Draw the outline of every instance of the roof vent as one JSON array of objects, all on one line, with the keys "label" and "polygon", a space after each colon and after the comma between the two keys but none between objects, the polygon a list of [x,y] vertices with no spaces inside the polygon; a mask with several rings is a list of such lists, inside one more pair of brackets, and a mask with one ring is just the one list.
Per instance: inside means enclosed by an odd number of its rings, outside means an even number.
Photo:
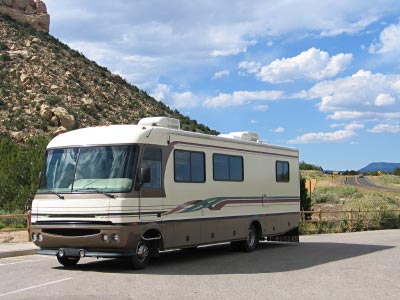
[{"label": "roof vent", "polygon": [[228,134],[221,134],[218,136],[222,137],[236,139],[243,140],[247,141],[260,142],[258,134],[254,132],[232,132]]},{"label": "roof vent", "polygon": [[165,127],[167,128],[180,130],[180,122],[178,119],[166,117],[147,117],[149,118],[144,118],[139,121],[138,125],[146,126],[150,126]]}]

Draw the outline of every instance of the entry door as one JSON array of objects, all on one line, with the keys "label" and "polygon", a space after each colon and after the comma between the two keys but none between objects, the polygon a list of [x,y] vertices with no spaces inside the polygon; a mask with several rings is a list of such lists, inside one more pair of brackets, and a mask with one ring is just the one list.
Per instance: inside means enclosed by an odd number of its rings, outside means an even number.
[{"label": "entry door", "polygon": [[161,216],[163,211],[164,194],[163,189],[163,185],[162,158],[162,152],[160,147],[148,146],[144,146],[143,151],[142,158],[140,166],[142,168],[150,168],[150,182],[146,183],[141,187],[139,204],[140,206],[140,220],[161,220]]}]

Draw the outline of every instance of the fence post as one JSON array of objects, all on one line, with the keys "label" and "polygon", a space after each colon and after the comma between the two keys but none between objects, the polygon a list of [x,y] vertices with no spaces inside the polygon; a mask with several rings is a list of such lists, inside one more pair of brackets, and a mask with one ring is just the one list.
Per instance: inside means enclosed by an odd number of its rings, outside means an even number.
[{"label": "fence post", "polygon": [[31,211],[30,209],[27,213],[27,219],[28,217],[27,223],[28,239],[28,241],[32,241],[31,234]]},{"label": "fence post", "polygon": [[350,231],[352,231],[353,225],[353,216],[352,209],[350,209],[349,213],[349,217]]},{"label": "fence post", "polygon": [[318,222],[321,222],[322,220],[322,213],[320,208],[318,211]]}]

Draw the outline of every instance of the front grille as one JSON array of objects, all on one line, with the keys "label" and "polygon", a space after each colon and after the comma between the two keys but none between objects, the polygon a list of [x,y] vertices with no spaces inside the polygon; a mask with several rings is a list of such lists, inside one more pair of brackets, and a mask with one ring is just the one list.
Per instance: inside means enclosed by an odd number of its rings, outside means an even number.
[{"label": "front grille", "polygon": [[76,229],[62,228],[60,229],[44,229],[42,230],[43,232],[44,233],[61,236],[71,236],[69,237],[78,236],[86,236],[95,235],[100,233],[100,230],[96,229]]}]

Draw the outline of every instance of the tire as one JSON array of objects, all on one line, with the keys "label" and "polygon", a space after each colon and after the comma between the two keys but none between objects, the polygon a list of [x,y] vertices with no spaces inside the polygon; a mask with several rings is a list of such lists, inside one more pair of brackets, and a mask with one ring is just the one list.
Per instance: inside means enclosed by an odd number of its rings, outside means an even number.
[{"label": "tire", "polygon": [[248,235],[246,239],[245,240],[232,242],[231,245],[234,250],[246,252],[250,252],[252,251],[257,247],[259,240],[258,241],[257,231],[256,227],[252,224],[248,230]]},{"label": "tire", "polygon": [[80,258],[78,257],[69,257],[65,256],[59,257],[57,254],[57,259],[60,264],[66,267],[69,267],[74,266],[79,262]]},{"label": "tire", "polygon": [[150,249],[148,243],[143,240],[140,240],[136,247],[135,254],[131,259],[131,265],[133,269],[138,270],[143,269],[148,265],[150,254]]}]

